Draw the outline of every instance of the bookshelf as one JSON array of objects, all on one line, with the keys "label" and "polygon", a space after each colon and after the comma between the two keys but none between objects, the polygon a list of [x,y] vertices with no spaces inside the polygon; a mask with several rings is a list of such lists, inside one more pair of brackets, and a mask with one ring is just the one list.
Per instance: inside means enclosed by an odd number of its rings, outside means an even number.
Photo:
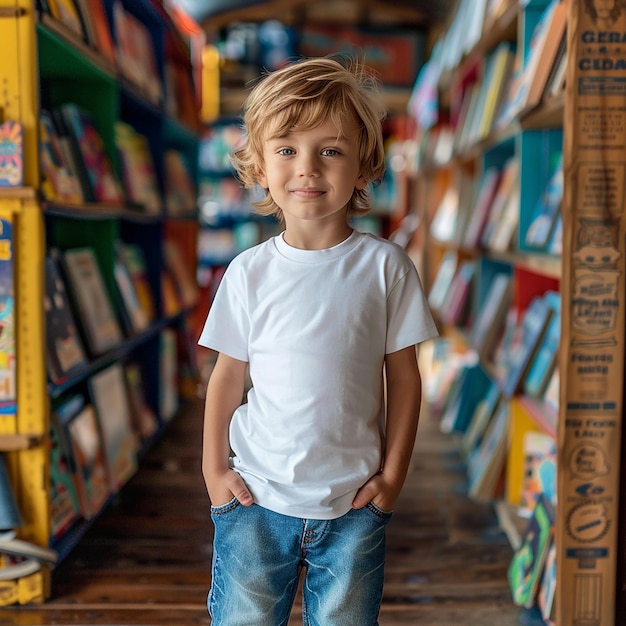
[{"label": "bookshelf", "polygon": [[[596,57],[615,59],[619,52],[611,46],[584,45],[592,33],[603,39],[597,17],[584,1],[461,1],[457,15],[437,40],[428,62],[433,68],[417,81],[412,99],[418,126],[411,187],[412,203],[421,218],[416,237],[421,251],[422,277],[434,302],[443,338],[438,363],[456,362],[456,376],[436,366],[439,379],[432,382],[434,407],[441,413],[442,426],[459,435],[464,445],[470,477],[479,463],[489,462],[494,477],[488,489],[477,490],[476,497],[491,499],[515,550],[521,549],[532,513],[528,493],[549,500],[555,509],[553,528],[557,548],[549,548],[549,563],[557,562],[556,594],[553,565],[546,569],[544,589],[522,603],[542,613],[546,622],[567,626],[585,621],[602,626],[613,624],[624,604],[623,543],[617,553],[617,523],[624,518],[619,492],[623,365],[623,345],[621,304],[591,297],[588,304],[606,318],[608,327],[594,330],[594,313],[576,307],[585,289],[580,280],[591,276],[599,257],[579,251],[587,247],[589,230],[604,230],[599,246],[605,251],[603,276],[589,281],[614,294],[624,255],[622,232],[623,196],[611,196],[611,176],[599,182],[599,196],[585,194],[580,180],[590,181],[592,168],[607,161],[613,174],[623,167],[623,155],[613,153],[612,141],[622,137],[603,132],[591,143],[592,111],[609,110],[615,101],[608,91],[579,90],[579,85],[604,85],[618,79],[613,61],[598,61]],[[467,240],[468,229],[475,234],[479,210],[494,169],[501,175],[480,239]],[[592,449],[611,466],[604,465],[601,474],[583,476],[573,454]],[[463,316],[452,316],[455,287],[471,265],[472,274]],[[493,82],[493,56],[502,48],[515,51],[503,85]],[[461,15],[478,15],[483,29],[468,43],[464,37]],[[506,440],[500,447],[486,427],[502,415],[506,411]],[[571,522],[586,510],[590,524],[603,530],[585,537],[582,524],[574,530]],[[494,284],[503,284],[506,276],[511,283],[510,301],[492,298]],[[494,336],[483,352],[474,343],[477,326]],[[483,97],[496,99],[496,119],[486,120]],[[612,14],[610,32],[624,30],[624,12]],[[481,403],[470,395],[484,376],[488,383]],[[487,459],[476,445],[482,438],[493,445]],[[575,606],[570,600],[591,585],[584,601]],[[586,370],[585,364],[600,358],[606,367]],[[600,502],[587,491],[597,487],[604,509],[594,509]],[[528,483],[536,465],[545,473]],[[437,116],[424,116],[427,105],[437,110]],[[472,417],[462,414],[468,404],[475,406]],[[590,415],[594,410],[604,417],[599,422]],[[594,381],[587,374],[593,370],[600,374]],[[586,562],[583,555],[603,555]]]},{"label": "bookshelf", "polygon": [[[173,20],[160,3],[152,0],[106,0],[76,4],[78,21],[24,1],[0,3],[0,46],[7,58],[20,59],[20,64],[4,64],[0,72],[4,86],[0,121],[20,122],[23,133],[23,185],[13,188],[0,188],[0,216],[13,226],[16,390],[13,410],[0,411],[0,454],[5,458],[21,520],[17,537],[36,546],[53,549],[58,561],[68,554],[134,471],[143,451],[164,431],[189,389],[195,391],[195,352],[191,346],[191,318],[195,312],[198,221],[196,202],[197,159],[201,133],[190,52]],[[90,405],[98,426],[92,437],[108,436],[109,462],[118,464],[117,479],[111,471],[106,491],[95,510],[77,515],[63,532],[57,532],[57,490],[51,478],[58,468],[51,466],[51,426],[59,426],[62,432],[73,418],[63,407],[79,407],[81,402]],[[60,136],[60,113],[71,105],[89,120],[90,145],[103,146],[96,158],[107,163],[113,181],[107,193],[98,188],[103,174],[91,181],[93,197],[87,195],[89,181],[64,151],[64,182],[73,175],[81,187],[82,197],[63,195],[40,163],[43,111],[48,111]],[[51,256],[57,261],[83,352],[65,372],[67,351],[52,371],[48,365],[51,335],[45,310],[46,272]],[[51,566],[45,561],[22,578],[2,580],[2,605],[45,601],[50,594]],[[91,337],[76,309],[86,287],[107,305],[109,329],[115,328],[104,343],[85,341]],[[97,292],[85,283],[73,289],[67,271],[80,255],[101,278]],[[127,270],[125,286],[137,297],[140,281],[154,308],[148,315],[139,302],[134,312],[147,314],[131,321],[128,311],[130,292],[123,292],[119,269],[124,263]],[[124,151],[120,142],[121,123],[141,147],[141,169],[134,169],[128,181],[129,158],[138,156]],[[116,415],[103,427],[102,397],[115,396]],[[95,318],[103,339],[103,306],[84,314]],[[167,290],[166,269],[170,285],[187,285],[185,294]],[[129,260],[131,252],[143,260],[143,270]],[[90,162],[82,152],[88,175]],[[83,297],[82,307],[93,304]],[[142,186],[130,189],[139,180]]]}]

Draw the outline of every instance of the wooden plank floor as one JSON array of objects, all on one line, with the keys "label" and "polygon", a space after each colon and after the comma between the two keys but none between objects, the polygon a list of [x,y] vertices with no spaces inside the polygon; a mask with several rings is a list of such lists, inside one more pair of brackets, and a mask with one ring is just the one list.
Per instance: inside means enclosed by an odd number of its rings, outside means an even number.
[{"label": "wooden plank floor", "polygon": [[[208,501],[200,473],[200,457],[202,406],[199,402],[190,404],[185,412],[171,424],[164,438],[143,458],[140,470],[71,554],[53,571],[52,596],[45,605],[0,608],[1,625],[132,625],[185,626],[210,624],[205,603],[210,578],[211,530]],[[499,531],[492,506],[472,502],[466,497],[462,468],[453,440],[439,433],[435,419],[422,418],[411,471],[388,532],[388,566],[381,626],[413,625],[418,626],[508,626],[532,624],[528,616],[512,605],[506,579],[506,570],[513,553],[504,535]],[[296,605],[290,626],[301,624],[300,605]]]}]

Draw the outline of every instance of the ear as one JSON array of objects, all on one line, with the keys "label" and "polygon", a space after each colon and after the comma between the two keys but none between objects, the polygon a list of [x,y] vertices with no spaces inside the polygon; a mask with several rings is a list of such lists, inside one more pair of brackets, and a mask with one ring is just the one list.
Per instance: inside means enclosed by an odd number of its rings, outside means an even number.
[{"label": "ear", "polygon": [[267,178],[264,171],[260,170],[259,169],[256,176],[257,182],[263,189],[268,189]]},{"label": "ear", "polygon": [[363,175],[360,175],[357,180],[355,187],[358,191],[362,190],[367,186],[368,182]]}]

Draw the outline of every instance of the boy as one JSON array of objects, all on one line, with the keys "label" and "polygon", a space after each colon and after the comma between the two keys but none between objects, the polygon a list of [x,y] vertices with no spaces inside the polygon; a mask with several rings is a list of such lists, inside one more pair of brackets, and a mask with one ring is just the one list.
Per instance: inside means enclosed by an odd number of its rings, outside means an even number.
[{"label": "boy", "polygon": [[[302,60],[266,76],[251,92],[244,108],[245,144],[233,154],[233,163],[245,187],[261,186],[267,193],[256,209],[263,214],[274,214],[284,225],[284,233],[240,254],[227,268],[198,343],[218,351],[217,363],[208,383],[205,410],[203,473],[210,498],[215,531],[211,589],[207,603],[215,626],[286,626],[302,569],[307,570],[303,585],[303,623],[320,626],[376,626],[382,597],[385,551],[384,530],[406,476],[417,428],[422,388],[416,356],[416,344],[437,334],[414,265],[400,247],[386,240],[352,230],[347,218],[368,211],[367,185],[383,177],[384,155],[381,122],[384,115],[373,80],[361,65],[346,68],[331,58]],[[241,405],[247,366],[253,386]]]}]

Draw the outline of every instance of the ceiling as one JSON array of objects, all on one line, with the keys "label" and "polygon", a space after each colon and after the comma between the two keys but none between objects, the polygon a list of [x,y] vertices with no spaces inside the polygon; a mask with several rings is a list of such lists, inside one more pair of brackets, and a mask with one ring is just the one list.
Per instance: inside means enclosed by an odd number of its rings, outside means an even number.
[{"label": "ceiling", "polygon": [[205,28],[220,28],[237,21],[262,21],[270,19],[278,19],[287,23],[321,21],[377,26],[392,26],[419,27],[437,30],[445,24],[458,0],[395,0],[391,2],[380,0],[326,0],[314,2],[305,0],[176,0],[178,4],[192,17]]}]

